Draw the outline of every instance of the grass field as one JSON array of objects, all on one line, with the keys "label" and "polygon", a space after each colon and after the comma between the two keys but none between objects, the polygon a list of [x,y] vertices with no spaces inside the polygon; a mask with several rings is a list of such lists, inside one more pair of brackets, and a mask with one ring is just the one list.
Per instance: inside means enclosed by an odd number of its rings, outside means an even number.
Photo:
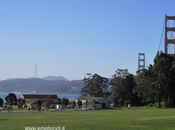
[{"label": "grass field", "polygon": [[53,127],[64,126],[66,130],[121,130],[126,129],[141,130],[139,129],[148,130],[152,129],[157,130],[163,130],[167,129],[170,130],[170,129],[174,130],[175,128],[175,109],[132,109],[128,110],[112,110],[80,111],[65,111],[63,112],[59,111],[53,112],[23,113],[10,113],[0,114],[0,130],[25,130],[25,127]]}]

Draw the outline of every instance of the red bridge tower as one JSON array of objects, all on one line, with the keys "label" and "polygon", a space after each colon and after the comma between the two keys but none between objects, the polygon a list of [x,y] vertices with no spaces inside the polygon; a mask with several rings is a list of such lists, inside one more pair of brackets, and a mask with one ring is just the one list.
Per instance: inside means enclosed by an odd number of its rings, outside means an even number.
[{"label": "red bridge tower", "polygon": [[[175,34],[175,27],[170,27],[168,20],[175,20],[175,16],[169,16],[165,15],[165,32],[164,47],[164,53],[167,54],[168,54],[168,45],[170,44],[174,44],[174,48],[175,46],[175,40],[173,36],[173,31]],[[169,40],[167,37],[167,33],[170,32],[171,34],[171,36]],[[167,25],[168,23],[168,27]],[[175,51],[175,49],[173,50]],[[175,54],[175,52],[173,53]]]},{"label": "red bridge tower", "polygon": [[145,53],[139,53],[138,60],[138,70],[143,69],[145,69]]}]

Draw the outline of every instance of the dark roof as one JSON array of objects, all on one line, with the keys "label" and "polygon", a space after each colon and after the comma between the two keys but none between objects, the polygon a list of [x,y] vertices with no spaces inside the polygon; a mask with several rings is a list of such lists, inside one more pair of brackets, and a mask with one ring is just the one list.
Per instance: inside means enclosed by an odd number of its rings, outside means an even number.
[{"label": "dark roof", "polygon": [[97,101],[98,100],[103,98],[105,97],[80,97],[74,100],[93,100],[91,101],[95,100]]},{"label": "dark roof", "polygon": [[[50,104],[61,104],[59,103],[61,102],[57,103],[57,101],[56,100],[41,100],[41,101],[43,105],[46,101]],[[38,100],[35,100],[29,103],[30,104],[36,104],[36,101]]]},{"label": "dark roof", "polygon": [[56,95],[48,95],[50,94],[46,95],[30,94],[23,94],[24,99],[58,99],[58,96]]}]

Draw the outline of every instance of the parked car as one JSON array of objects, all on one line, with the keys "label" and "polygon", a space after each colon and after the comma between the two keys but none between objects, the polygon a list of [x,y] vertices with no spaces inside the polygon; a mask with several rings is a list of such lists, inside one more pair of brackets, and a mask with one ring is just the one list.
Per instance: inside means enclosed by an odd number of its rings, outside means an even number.
[{"label": "parked car", "polygon": [[42,107],[42,110],[46,109],[46,107]]},{"label": "parked car", "polygon": [[70,107],[70,106],[66,108],[68,109],[73,109]]}]

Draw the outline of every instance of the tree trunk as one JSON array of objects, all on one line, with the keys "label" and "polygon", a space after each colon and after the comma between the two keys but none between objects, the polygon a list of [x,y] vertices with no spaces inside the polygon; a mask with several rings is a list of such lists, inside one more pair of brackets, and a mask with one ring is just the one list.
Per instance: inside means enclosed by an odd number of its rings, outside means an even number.
[{"label": "tree trunk", "polygon": [[161,100],[160,93],[158,96],[159,108],[161,108]]},{"label": "tree trunk", "polygon": [[168,97],[168,108],[171,108],[171,98],[169,94]]}]

